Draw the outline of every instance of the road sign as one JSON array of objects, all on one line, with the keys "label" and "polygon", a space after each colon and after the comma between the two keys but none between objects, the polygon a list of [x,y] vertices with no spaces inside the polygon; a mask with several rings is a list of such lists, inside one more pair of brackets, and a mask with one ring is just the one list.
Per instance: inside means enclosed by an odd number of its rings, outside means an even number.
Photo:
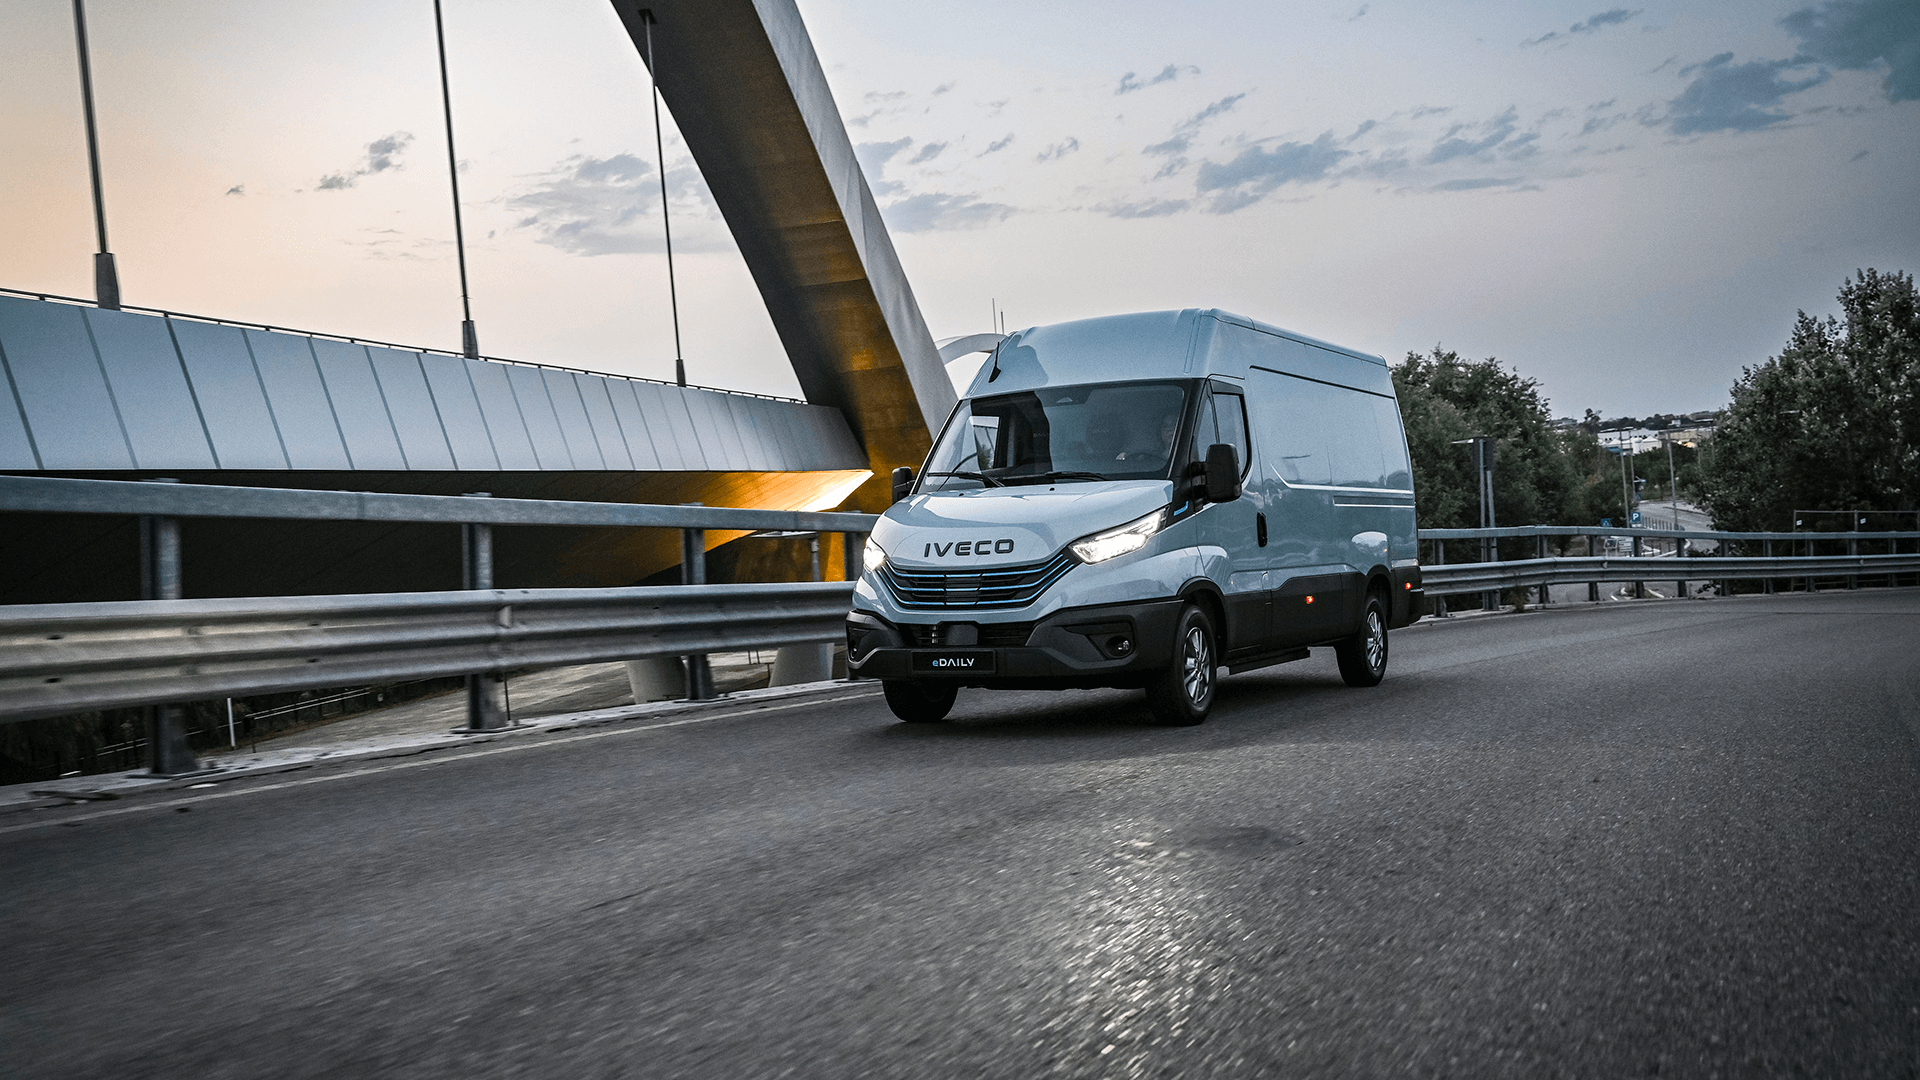
[{"label": "road sign", "polygon": [[1636,510],[1631,513],[1630,523],[1636,525],[1641,524],[1642,520],[1641,512]]},{"label": "road sign", "polygon": [[1600,524],[1603,527],[1611,527],[1611,518],[1602,518]]}]

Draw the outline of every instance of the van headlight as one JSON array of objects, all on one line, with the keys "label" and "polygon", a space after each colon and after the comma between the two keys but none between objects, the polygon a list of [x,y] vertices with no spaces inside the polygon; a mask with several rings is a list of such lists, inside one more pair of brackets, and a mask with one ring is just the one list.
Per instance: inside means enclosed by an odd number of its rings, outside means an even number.
[{"label": "van headlight", "polygon": [[864,571],[868,573],[876,572],[884,565],[886,558],[886,552],[878,545],[869,539],[863,547],[862,556]]},{"label": "van headlight", "polygon": [[1091,564],[1102,562],[1139,549],[1144,546],[1147,540],[1165,527],[1167,514],[1166,508],[1160,508],[1140,518],[1117,527],[1077,540],[1069,545],[1070,552],[1083,563]]}]

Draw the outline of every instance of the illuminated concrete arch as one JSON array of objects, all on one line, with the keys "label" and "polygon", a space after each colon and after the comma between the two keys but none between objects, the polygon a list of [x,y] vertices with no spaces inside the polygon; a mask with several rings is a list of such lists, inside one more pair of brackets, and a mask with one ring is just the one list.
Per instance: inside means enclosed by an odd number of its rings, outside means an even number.
[{"label": "illuminated concrete arch", "polygon": [[853,500],[864,509],[880,510],[889,498],[888,474],[894,466],[919,466],[956,399],[793,0],[611,0],[645,61],[649,13],[659,88],[746,261],[809,403],[837,407],[865,448],[874,475]]}]

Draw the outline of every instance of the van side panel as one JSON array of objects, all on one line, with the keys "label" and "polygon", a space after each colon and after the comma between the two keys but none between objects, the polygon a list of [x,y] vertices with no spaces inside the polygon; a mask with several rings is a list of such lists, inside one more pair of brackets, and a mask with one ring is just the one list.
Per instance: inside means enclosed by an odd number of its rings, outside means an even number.
[{"label": "van side panel", "polygon": [[1404,436],[1385,367],[1284,338],[1231,327],[1222,334],[1252,353],[1247,387],[1261,439],[1261,453],[1273,510],[1273,537],[1269,579],[1276,644],[1315,644],[1345,635],[1359,624],[1370,575],[1394,568],[1397,551],[1413,551],[1413,502]]}]

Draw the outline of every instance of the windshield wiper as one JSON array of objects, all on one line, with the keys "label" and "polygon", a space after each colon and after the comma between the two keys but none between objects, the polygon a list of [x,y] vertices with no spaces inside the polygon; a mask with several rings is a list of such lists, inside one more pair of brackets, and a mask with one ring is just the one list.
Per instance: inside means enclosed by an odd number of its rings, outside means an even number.
[{"label": "windshield wiper", "polygon": [[1115,478],[1101,473],[1086,471],[1050,471],[1043,473],[1008,477],[1010,481],[1031,482],[1045,482],[1064,479],[1081,480],[1108,481]]},{"label": "windshield wiper", "polygon": [[924,475],[931,476],[938,476],[953,477],[978,481],[983,483],[990,487],[1006,486],[1003,481],[995,477],[980,472],[964,471],[930,471]]}]

